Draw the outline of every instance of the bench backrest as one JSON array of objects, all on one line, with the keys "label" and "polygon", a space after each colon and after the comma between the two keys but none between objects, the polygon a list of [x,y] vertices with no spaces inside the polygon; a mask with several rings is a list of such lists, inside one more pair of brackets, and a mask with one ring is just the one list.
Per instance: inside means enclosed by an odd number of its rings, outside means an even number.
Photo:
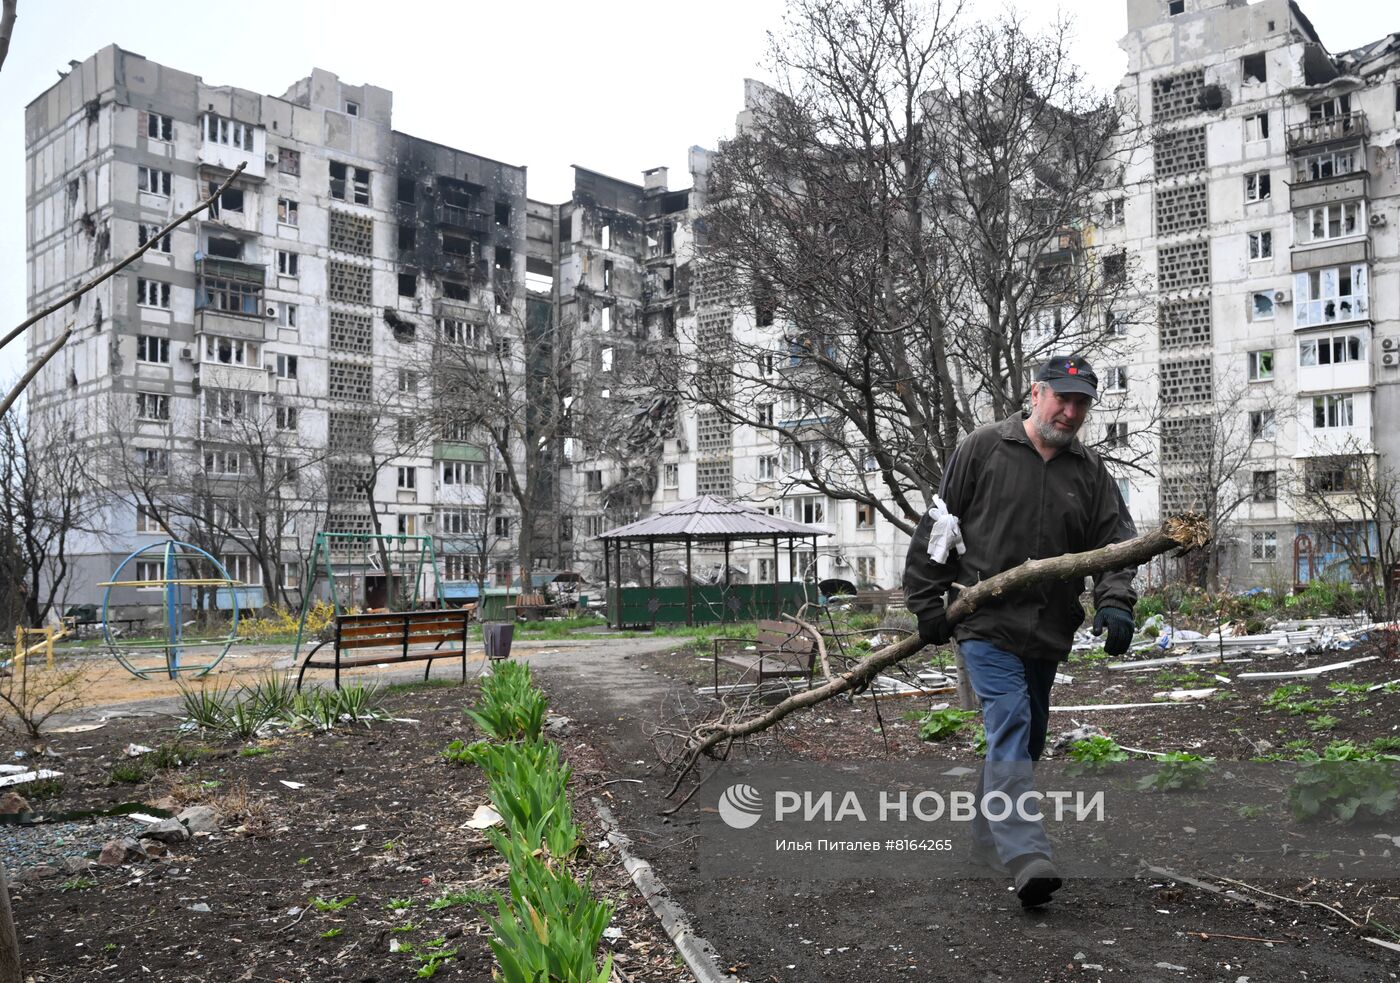
[{"label": "bench backrest", "polygon": [[471,619],[472,611],[460,609],[413,611],[347,615],[338,616],[335,623],[336,647],[342,649],[399,647],[405,649],[411,645],[440,643],[446,641],[465,640],[467,626]]},{"label": "bench backrest", "polygon": [[536,607],[549,606],[549,603],[542,593],[527,593],[519,595],[516,601],[516,607]]}]

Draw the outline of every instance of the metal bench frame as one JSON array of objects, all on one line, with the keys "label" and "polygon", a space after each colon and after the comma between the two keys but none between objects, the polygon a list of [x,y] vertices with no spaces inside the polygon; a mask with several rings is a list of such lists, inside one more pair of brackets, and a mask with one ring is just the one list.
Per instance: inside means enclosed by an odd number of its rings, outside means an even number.
[{"label": "metal bench frame", "polygon": [[[433,610],[341,615],[335,616],[333,637],[317,644],[309,651],[301,666],[296,688],[300,691],[307,668],[335,670],[335,689],[340,689],[341,669],[386,664],[427,661],[423,680],[428,680],[434,659],[461,657],[462,681],[466,682],[468,629],[473,613],[466,609],[439,609]],[[327,645],[333,645],[333,659],[315,661],[316,654]],[[344,658],[343,653],[364,649],[376,653],[367,657]],[[429,651],[412,647],[435,643]],[[452,642],[453,647],[444,652],[441,647]]]},{"label": "metal bench frame", "polygon": [[[756,639],[728,637],[717,637],[713,639],[715,693],[719,692],[719,665],[721,661],[745,669],[745,675],[756,670],[755,686],[761,687],[764,678],[811,678],[815,668],[816,649],[814,641],[803,633],[797,624],[782,621],[760,620],[757,624],[758,631]],[[721,656],[720,649],[723,642],[753,643],[755,652]]]}]

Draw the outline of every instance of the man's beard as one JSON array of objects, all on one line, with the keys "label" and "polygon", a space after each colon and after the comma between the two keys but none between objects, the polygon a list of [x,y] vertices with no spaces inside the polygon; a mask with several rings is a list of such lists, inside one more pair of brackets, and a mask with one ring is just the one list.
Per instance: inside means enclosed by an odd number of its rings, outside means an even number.
[{"label": "man's beard", "polygon": [[1056,448],[1068,447],[1076,437],[1076,431],[1063,431],[1056,428],[1053,422],[1037,418],[1033,422],[1034,427],[1044,443],[1048,446]]}]

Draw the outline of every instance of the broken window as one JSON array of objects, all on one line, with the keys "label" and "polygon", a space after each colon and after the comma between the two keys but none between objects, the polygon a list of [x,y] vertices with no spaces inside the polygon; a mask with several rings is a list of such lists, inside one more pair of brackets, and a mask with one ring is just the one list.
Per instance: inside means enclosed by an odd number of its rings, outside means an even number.
[{"label": "broken window", "polygon": [[611,228],[610,224],[604,224],[600,227],[599,234],[599,242],[602,249],[611,249]]},{"label": "broken window", "polygon": [[411,271],[406,271],[398,274],[398,295],[405,297],[415,297],[417,293],[417,274]]},{"label": "broken window", "polygon": [[779,473],[778,466],[779,460],[776,455],[762,455],[757,458],[757,476],[759,481],[768,481],[775,480]]},{"label": "broken window", "polygon": [[[169,405],[169,395],[161,393],[137,392],[136,397],[137,416],[139,420],[151,421],[166,421],[170,420]],[[166,460],[168,468],[168,457]]]},{"label": "broken window", "polygon": [[612,305],[600,305],[600,331],[604,333],[609,333],[612,329]]},{"label": "broken window", "polygon": [[140,335],[137,339],[137,361],[158,364],[168,364],[170,360],[169,353],[169,339],[146,335]]},{"label": "broken window", "polygon": [[1267,259],[1272,257],[1272,231],[1267,231],[1249,233],[1248,238],[1249,257],[1251,261]]},{"label": "broken window", "polygon": [[481,347],[484,334],[482,326],[462,319],[452,318],[441,318],[439,321],[440,335],[445,342],[464,345],[474,348]]},{"label": "broken window", "polygon": [[1308,241],[1315,242],[1351,236],[1365,231],[1364,208],[1362,201],[1353,201],[1318,206],[1308,210],[1306,232]]},{"label": "broken window", "polygon": [[493,294],[493,312],[498,315],[503,314],[507,314],[509,303],[507,295],[498,291]]},{"label": "broken window", "polygon": [[1277,500],[1277,472],[1273,470],[1257,471],[1252,473],[1252,500],[1257,503],[1269,503]]},{"label": "broken window", "polygon": [[[138,166],[138,189],[152,194],[169,196],[171,192],[171,176],[170,172],[150,167]],[[76,197],[74,194],[69,197]]]},{"label": "broken window", "polygon": [[610,259],[604,262],[603,277],[603,289],[608,290],[612,288],[613,270],[613,263]]},{"label": "broken window", "polygon": [[600,371],[605,372],[609,372],[613,370],[615,349],[611,347],[603,347],[600,351]]},{"label": "broken window", "polygon": [[1313,427],[1317,429],[1340,428],[1354,426],[1354,403],[1352,394],[1330,395],[1313,397]]},{"label": "broken window", "polygon": [[418,384],[418,374],[414,371],[403,369],[398,370],[398,392],[407,394],[416,393]]},{"label": "broken window", "polygon": [[250,152],[254,149],[254,126],[207,112],[203,118],[202,129],[205,141],[230,146]]},{"label": "broken window", "polygon": [[800,522],[811,524],[821,524],[825,522],[826,497],[822,496],[796,496],[784,500],[783,507],[785,516]]},{"label": "broken window", "polygon": [[1303,340],[1299,342],[1299,365],[1304,367],[1362,361],[1365,350],[1364,340],[1357,334],[1343,334]]},{"label": "broken window", "polygon": [[297,305],[284,303],[279,306],[279,324],[284,327],[293,328],[297,328]]},{"label": "broken window", "polygon": [[442,282],[442,291],[444,298],[453,300],[470,301],[471,297],[469,284],[461,281],[446,280]]},{"label": "broken window", "polygon": [[299,277],[299,254],[284,250],[277,250],[277,267],[279,275],[290,277]]},{"label": "broken window", "polygon": [[494,206],[495,224],[499,227],[508,227],[510,223],[511,213],[511,207],[509,202],[497,201]]},{"label": "broken window", "polygon": [[164,141],[171,141],[173,137],[173,123],[171,117],[154,113],[143,113],[142,115],[145,119],[145,132],[148,139]]},{"label": "broken window", "polygon": [[345,101],[345,112],[347,116],[358,117],[360,113],[360,108],[358,103],[353,101]]},{"label": "broken window", "polygon": [[510,337],[501,337],[496,340],[495,347],[497,357],[504,360],[510,358],[512,353],[512,343]]},{"label": "broken window", "polygon": [[220,235],[210,235],[209,240],[204,247],[204,255],[211,256],[218,259],[244,259],[244,246],[241,239],[233,239]]},{"label": "broken window", "polygon": [[498,246],[494,252],[494,266],[496,270],[503,270],[509,272],[512,267],[512,253],[510,249]]},{"label": "broken window", "polygon": [[[138,245],[143,246],[152,240],[160,230],[161,226],[146,224],[138,224]],[[172,253],[171,242],[171,237],[169,233],[156,239],[155,244],[151,247],[154,252]]]},{"label": "broken window", "polygon": [[[148,505],[139,505],[137,509],[136,522],[136,532],[141,533],[159,533],[163,531],[164,526],[156,509]],[[163,571],[156,574],[153,579],[164,579]]]},{"label": "broken window", "polygon": [[139,448],[137,452],[137,463],[141,470],[147,474],[154,475],[167,475],[169,471],[169,455],[168,450],[161,448]]},{"label": "broken window", "polygon": [[300,151],[283,147],[278,150],[279,156],[278,167],[285,174],[289,176],[299,176],[300,170]]},{"label": "broken window", "polygon": [[470,239],[458,236],[454,236],[444,233],[442,237],[443,250],[447,255],[464,257],[470,260],[475,257],[475,242]]},{"label": "broken window", "polygon": [[295,200],[284,198],[279,198],[277,202],[278,223],[294,226],[299,226],[299,203]]},{"label": "broken window", "polygon": [[772,289],[765,284],[761,284],[755,289],[753,300],[755,311],[755,324],[759,327],[771,326],[774,322],[776,313],[776,302]]},{"label": "broken window", "polygon": [[275,361],[275,373],[278,378],[293,380],[297,378],[298,366],[298,356],[287,354],[277,354]]},{"label": "broken window", "polygon": [[511,489],[509,475],[507,471],[503,470],[498,470],[494,472],[494,480],[493,489],[496,494],[505,494],[510,493]]},{"label": "broken window", "polygon": [[485,469],[483,464],[477,462],[445,461],[441,463],[441,484],[446,485],[454,485],[461,486],[466,485],[481,486],[484,482]]},{"label": "broken window", "polygon": [[366,169],[356,167],[337,161],[329,161],[329,189],[331,198],[342,201],[350,201],[356,204],[365,205],[370,204],[370,172]]},{"label": "broken window", "polygon": [[1124,218],[1124,199],[1120,197],[1112,197],[1104,201],[1102,209],[1102,225],[1107,226],[1114,226],[1123,224]]},{"label": "broken window", "polygon": [[1119,251],[1104,257],[1103,262],[1103,274],[1105,282],[1111,284],[1120,284],[1126,279],[1126,252]]},{"label": "broken window", "polygon": [[774,426],[775,404],[770,402],[758,404],[756,408],[756,425],[762,427],[770,428]]},{"label": "broken window", "polygon": [[254,342],[233,338],[210,336],[205,336],[204,361],[211,363],[257,367],[260,363],[258,345]]},{"label": "broken window", "polygon": [[869,530],[875,528],[876,522],[876,510],[874,505],[869,503],[858,503],[856,507],[856,525],[857,529]]},{"label": "broken window", "polygon": [[261,285],[250,282],[214,277],[203,277],[201,281],[197,305],[198,309],[214,309],[225,313],[256,316],[260,316]]},{"label": "broken window", "polygon": [[1252,382],[1273,380],[1273,371],[1274,353],[1271,349],[1247,352],[1247,359],[1248,379]]},{"label": "broken window", "polygon": [[1175,16],[1184,14],[1185,10],[1185,0],[1168,0],[1168,12],[1169,16]]},{"label": "broken window", "polygon": [[1127,392],[1129,384],[1127,368],[1123,366],[1110,366],[1105,373],[1104,392]]},{"label": "broken window", "polygon": [[508,516],[496,516],[493,520],[493,529],[495,537],[508,538],[511,534],[511,518]]},{"label": "broken window", "polygon": [[1105,426],[1105,435],[1103,443],[1106,449],[1112,449],[1127,446],[1128,426],[1127,422],[1111,422]]},{"label": "broken window", "polygon": [[397,200],[402,203],[413,204],[416,200],[416,183],[412,178],[400,177],[397,181]]},{"label": "broken window", "polygon": [[1295,165],[1295,180],[1300,183],[1321,180],[1357,172],[1357,152],[1354,148],[1344,150],[1332,150],[1300,158]]},{"label": "broken window", "polygon": [[1356,491],[1359,484],[1359,469],[1353,461],[1324,460],[1307,462],[1304,469],[1305,487],[1309,492],[1329,494]]},{"label": "broken window", "polygon": [[412,251],[416,246],[416,229],[411,226],[404,226],[402,225],[398,227],[397,241],[398,243],[398,249],[403,252]]},{"label": "broken window", "polygon": [[416,490],[416,480],[417,468],[404,466],[397,467],[397,488],[403,490]]},{"label": "broken window", "polygon": [[1266,55],[1261,52],[1255,54],[1247,55],[1242,58],[1242,75],[1245,83],[1264,83],[1267,79],[1267,72]]},{"label": "broken window", "polygon": [[601,492],[603,487],[602,472],[598,470],[585,471],[586,491],[591,492]]},{"label": "broken window", "polygon": [[1309,104],[1309,119],[1311,123],[1351,114],[1351,103],[1350,94],[1347,93]]},{"label": "broken window", "polygon": [[1364,263],[1298,273],[1295,277],[1294,300],[1295,327],[1302,327],[1356,319],[1367,315],[1367,267]]},{"label": "broken window", "polygon": [[1274,438],[1276,433],[1276,423],[1275,410],[1258,410],[1248,412],[1250,437],[1253,440],[1270,440]]},{"label": "broken window", "polygon": [[1269,113],[1261,113],[1245,117],[1245,142],[1256,142],[1268,140],[1269,135]]},{"label": "broken window", "polygon": [[675,463],[667,463],[663,465],[663,479],[662,484],[664,489],[677,489],[679,486],[679,465]]},{"label": "broken window", "polygon": [[1270,173],[1266,171],[1245,174],[1245,201],[1252,203],[1266,200],[1271,197],[1271,182]]},{"label": "broken window", "polygon": [[168,309],[171,305],[171,285],[167,283],[141,278],[137,278],[137,285],[138,305]]},{"label": "broken window", "polygon": [[1252,293],[1251,302],[1251,319],[1257,321],[1274,319],[1274,301],[1271,293],[1266,291]]}]

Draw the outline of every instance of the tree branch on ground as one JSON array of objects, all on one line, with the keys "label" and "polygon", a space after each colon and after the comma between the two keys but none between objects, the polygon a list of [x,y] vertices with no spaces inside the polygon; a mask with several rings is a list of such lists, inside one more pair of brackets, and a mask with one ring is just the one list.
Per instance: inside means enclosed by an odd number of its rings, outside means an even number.
[{"label": "tree branch on ground", "polygon": [[[1136,566],[1162,553],[1200,549],[1208,543],[1208,524],[1199,514],[1169,518],[1159,529],[1133,539],[1090,551],[1028,561],[963,590],[948,609],[948,621],[954,625],[990,600],[1017,593],[1041,582],[1074,580],[1100,573]],[[687,754],[682,759],[681,769],[669,794],[675,794],[686,774],[718,744],[767,730],[796,711],[807,709],[868,683],[883,670],[917,653],[925,646],[916,634],[872,653],[853,668],[825,684],[792,695],[759,715],[743,719],[731,719],[727,711],[719,720],[702,723],[692,730]]]}]

